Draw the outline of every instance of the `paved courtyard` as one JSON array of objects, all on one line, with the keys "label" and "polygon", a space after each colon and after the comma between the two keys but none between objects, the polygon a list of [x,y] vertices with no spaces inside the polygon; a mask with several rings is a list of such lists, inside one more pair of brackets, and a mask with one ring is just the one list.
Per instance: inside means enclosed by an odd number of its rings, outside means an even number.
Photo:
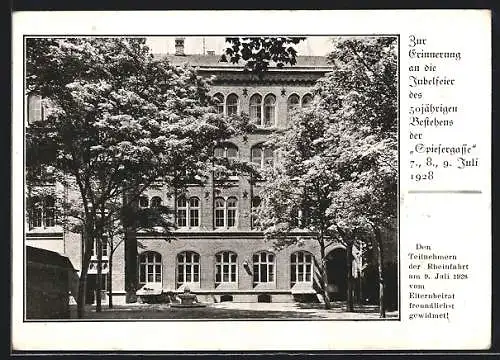
[{"label": "paved courtyard", "polygon": [[[242,303],[224,302],[220,303],[209,304],[204,308],[174,308],[166,304],[137,304],[117,305],[112,309],[108,309],[107,305],[103,305],[101,313],[95,313],[95,306],[88,306],[86,310],[85,319],[92,319],[213,319],[227,320],[232,319],[319,319],[344,320],[355,319],[364,320],[379,319],[377,306],[355,306],[355,312],[345,312],[345,302],[332,303],[332,309],[326,311],[321,304],[281,303]],[[398,312],[387,312],[387,319],[397,319]],[[72,306],[72,318],[76,318],[76,306]]]}]

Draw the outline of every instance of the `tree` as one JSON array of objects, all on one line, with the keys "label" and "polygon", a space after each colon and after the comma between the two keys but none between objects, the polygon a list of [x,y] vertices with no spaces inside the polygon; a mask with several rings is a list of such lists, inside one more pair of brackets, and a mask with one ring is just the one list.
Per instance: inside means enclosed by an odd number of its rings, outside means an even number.
[{"label": "tree", "polygon": [[[27,129],[27,156],[34,165],[50,164],[61,174],[70,177],[78,190],[78,198],[73,202],[83,210],[80,222],[84,252],[78,292],[78,316],[83,317],[84,290],[93,243],[101,239],[107,225],[116,220],[122,210],[133,207],[141,193],[153,182],[161,179],[168,184],[174,180],[178,173],[206,175],[207,165],[212,158],[212,147],[219,140],[233,136],[236,131],[226,119],[216,113],[209,95],[208,82],[200,77],[189,67],[174,67],[165,59],[154,59],[142,38],[84,38],[50,39],[28,38],[26,44],[27,53],[26,74],[28,95],[39,94],[45,101],[48,112],[44,121]],[[37,156],[42,143],[49,148],[51,156]],[[133,240],[129,247],[137,247]]]},{"label": "tree", "polygon": [[313,108],[301,111],[292,119],[290,128],[283,132],[275,134],[269,141],[269,146],[275,147],[280,161],[275,167],[266,171],[264,175],[265,181],[261,195],[261,205],[257,212],[258,220],[266,238],[273,242],[279,248],[302,243],[308,239],[315,240],[319,246],[320,258],[319,269],[320,273],[319,286],[322,293],[326,309],[330,308],[327,273],[327,247],[338,242],[346,246],[349,269],[352,262],[352,248],[354,244],[347,229],[343,229],[337,215],[329,210],[335,200],[329,196],[340,187],[340,176],[325,155],[327,149],[324,137],[330,124],[326,113]]},{"label": "tree", "polygon": [[[297,226],[297,215],[301,213],[301,226],[319,243],[321,262],[320,267],[322,286],[326,307],[328,302],[325,248],[336,240],[346,246],[349,270],[353,262],[352,249],[360,244],[373,244],[378,253],[381,316],[384,316],[383,231],[394,228],[397,211],[397,76],[396,38],[389,37],[371,38],[344,38],[335,40],[329,58],[333,66],[333,71],[317,82],[314,91],[316,99],[310,108],[301,110],[293,117],[289,128],[272,139],[269,145],[276,146],[282,163],[267,174],[268,183],[265,187],[262,204],[259,214],[266,237],[278,240],[278,244],[287,246],[302,241],[296,236],[289,236]],[[351,271],[348,271],[347,310],[353,311]]]},{"label": "tree", "polygon": [[306,37],[228,37],[225,41],[229,44],[221,57],[221,61],[227,62],[229,57],[230,63],[239,63],[242,59],[245,65],[245,69],[253,72],[261,76],[266,72],[269,66],[273,63],[279,68],[281,68],[288,64],[295,65],[297,52],[294,46],[303,41]]},{"label": "tree", "polygon": [[[332,123],[336,125],[329,128],[327,138],[337,136],[343,150],[335,159],[335,165],[341,178],[339,188],[330,195],[339,200],[332,203],[330,211],[343,219],[344,226],[362,233],[371,235],[371,244],[376,250],[378,267],[380,316],[385,318],[384,288],[384,240],[389,241],[390,237],[384,236],[384,232],[390,232],[394,234],[397,216],[398,172],[397,69],[397,39],[393,37],[374,37],[372,38],[348,38],[335,41],[333,50],[329,57],[334,66],[334,71],[317,83],[316,91],[320,99],[318,107],[332,114]],[[331,149],[335,148],[335,144],[331,144]]]}]

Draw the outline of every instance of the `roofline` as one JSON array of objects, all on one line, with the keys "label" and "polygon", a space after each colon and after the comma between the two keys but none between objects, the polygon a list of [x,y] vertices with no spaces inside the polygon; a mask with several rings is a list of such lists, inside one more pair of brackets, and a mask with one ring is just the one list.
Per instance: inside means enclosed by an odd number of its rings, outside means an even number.
[{"label": "roofline", "polygon": [[[297,67],[275,68],[269,68],[265,71],[270,72],[284,72],[282,71],[291,72],[321,72],[321,73],[333,71],[333,68],[329,66],[322,67]],[[241,72],[245,72],[245,67],[227,67],[229,66],[214,67],[194,66],[192,67],[200,71],[226,71]]]}]

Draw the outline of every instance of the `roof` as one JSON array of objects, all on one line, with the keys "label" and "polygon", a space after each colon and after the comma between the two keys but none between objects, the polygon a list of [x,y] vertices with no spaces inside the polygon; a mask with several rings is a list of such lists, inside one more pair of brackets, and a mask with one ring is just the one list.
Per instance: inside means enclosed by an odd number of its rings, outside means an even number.
[{"label": "roof", "polygon": [[26,246],[26,254],[28,262],[32,262],[49,265],[56,266],[63,268],[66,268],[70,270],[75,270],[71,262],[68,257],[62,255],[56,252],[47,250],[45,249],[28,246]]},{"label": "roof", "polygon": [[[220,62],[221,55],[182,55],[184,56],[168,54],[154,54],[154,58],[161,58],[166,57],[172,65],[181,65],[187,63],[194,67],[219,68],[242,68],[244,63],[242,60],[237,65],[230,62]],[[327,58],[323,56],[296,56],[297,63],[293,66],[285,65],[284,68],[298,69],[299,68],[305,69],[326,68],[332,67],[327,61]],[[276,68],[275,64],[271,64],[270,68]]]}]

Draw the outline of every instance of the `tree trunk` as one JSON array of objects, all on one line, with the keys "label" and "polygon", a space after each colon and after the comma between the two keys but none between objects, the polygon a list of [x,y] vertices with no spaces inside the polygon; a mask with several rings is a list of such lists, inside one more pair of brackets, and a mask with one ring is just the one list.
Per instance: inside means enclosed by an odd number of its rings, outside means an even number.
[{"label": "tree trunk", "polygon": [[102,237],[98,236],[96,239],[97,265],[97,270],[96,293],[96,312],[101,312],[102,308],[101,302],[102,302],[101,296],[102,280]]},{"label": "tree trunk", "polygon": [[321,280],[322,284],[321,285],[323,292],[324,301],[325,305],[324,305],[327,310],[331,308],[330,300],[327,287],[328,283],[326,264],[326,258],[324,242],[320,240],[320,245],[321,267]]},{"label": "tree trunk", "polygon": [[353,245],[349,243],[346,249],[347,265],[347,283],[346,306],[346,311],[350,312],[354,312],[353,286],[352,275],[352,266],[353,258],[352,249]]},{"label": "tree trunk", "polygon": [[85,303],[86,289],[86,282],[89,265],[90,264],[91,252],[89,246],[89,242],[91,247],[93,242],[93,237],[88,229],[84,231],[83,239],[83,243],[84,247],[83,256],[82,267],[79,282],[78,288],[77,303],[77,318],[83,318],[84,314]]},{"label": "tree trunk", "polygon": [[384,294],[385,286],[384,271],[383,267],[384,261],[384,254],[383,249],[382,238],[381,233],[379,228],[375,226],[374,228],[377,250],[378,273],[379,285],[379,313],[381,318],[386,318],[385,307],[385,299]]},{"label": "tree trunk", "polygon": [[136,228],[134,224],[134,214],[138,203],[135,201],[131,203],[124,196],[124,204],[126,216],[123,219],[123,225],[125,230],[124,237],[125,265],[125,281],[126,303],[134,303],[137,301],[137,297],[136,293],[138,284],[138,280],[137,257],[138,259],[137,245]]},{"label": "tree trunk", "polygon": [[110,247],[109,257],[108,270],[108,274],[107,281],[108,287],[107,285],[108,291],[108,308],[113,308],[113,304],[112,285],[112,268],[113,264],[112,260],[113,258],[113,254],[111,246]]}]

